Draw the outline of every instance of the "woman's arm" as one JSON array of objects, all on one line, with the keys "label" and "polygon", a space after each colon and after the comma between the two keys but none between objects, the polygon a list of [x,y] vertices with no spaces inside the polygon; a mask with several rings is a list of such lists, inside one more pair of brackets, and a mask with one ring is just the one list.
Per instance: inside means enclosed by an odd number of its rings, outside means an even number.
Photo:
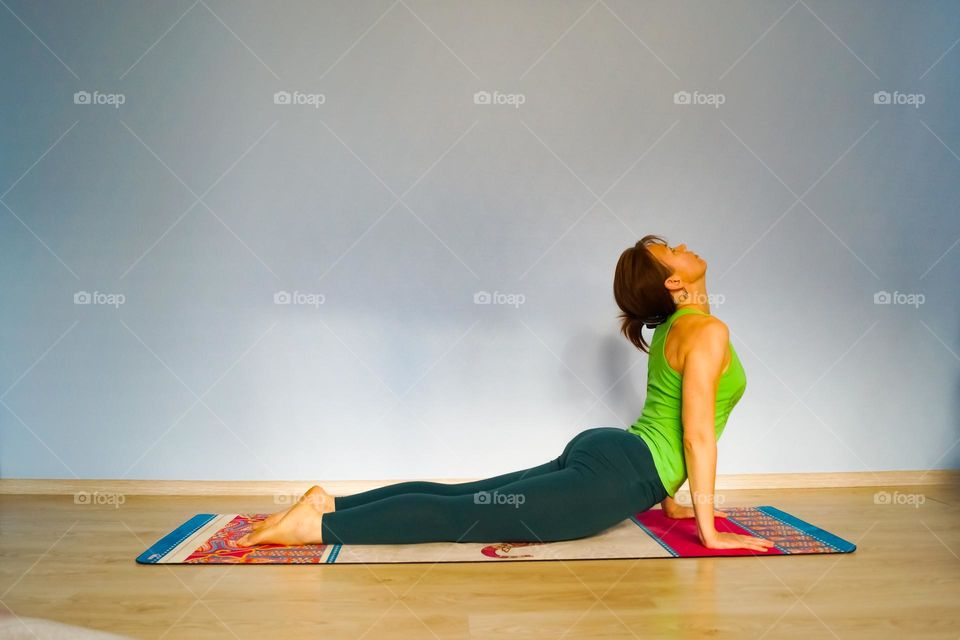
[{"label": "woman's arm", "polygon": [[691,496],[701,544],[709,548],[747,548],[763,551],[773,544],[768,541],[749,536],[717,532],[714,523],[714,493],[717,453],[714,413],[717,389],[729,340],[729,329],[721,322],[711,319],[700,324],[691,336],[693,346],[685,356],[682,374],[682,407],[683,445]]},{"label": "woman's arm", "polygon": [[713,512],[716,459],[716,443],[714,421],[715,398],[725,350],[729,336],[727,328],[722,322],[703,320],[691,337],[693,347],[684,359],[682,378],[682,405],[683,445],[691,496],[700,540],[705,545],[716,537]]}]

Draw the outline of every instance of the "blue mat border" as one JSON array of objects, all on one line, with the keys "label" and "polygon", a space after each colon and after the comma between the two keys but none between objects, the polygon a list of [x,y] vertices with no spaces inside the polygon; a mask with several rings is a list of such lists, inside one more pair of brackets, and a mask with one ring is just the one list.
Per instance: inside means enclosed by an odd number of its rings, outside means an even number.
[{"label": "blue mat border", "polygon": [[339,543],[333,543],[331,551],[327,558],[326,563],[335,563],[338,556],[343,545]]},{"label": "blue mat border", "polygon": [[155,564],[164,558],[170,551],[212,520],[219,514],[196,514],[167,535],[162,538],[136,558],[136,562],[142,564]]}]

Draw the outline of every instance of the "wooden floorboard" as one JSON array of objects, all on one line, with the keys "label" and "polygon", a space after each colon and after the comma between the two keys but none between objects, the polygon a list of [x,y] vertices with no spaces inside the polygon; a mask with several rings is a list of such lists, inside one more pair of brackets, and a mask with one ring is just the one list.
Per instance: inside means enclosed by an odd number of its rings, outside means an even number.
[{"label": "wooden floorboard", "polygon": [[[847,555],[747,558],[663,559],[485,564],[280,566],[138,566],[135,556],[190,515],[200,512],[268,512],[278,508],[268,496],[127,496],[121,507],[75,504],[71,496],[0,495],[0,606],[21,616],[38,617],[143,638],[618,638],[898,638],[960,638],[960,491],[954,483],[931,486],[726,491],[721,494],[724,506],[774,505],[859,544],[857,552]],[[922,496],[923,504],[876,504],[877,491]]]}]

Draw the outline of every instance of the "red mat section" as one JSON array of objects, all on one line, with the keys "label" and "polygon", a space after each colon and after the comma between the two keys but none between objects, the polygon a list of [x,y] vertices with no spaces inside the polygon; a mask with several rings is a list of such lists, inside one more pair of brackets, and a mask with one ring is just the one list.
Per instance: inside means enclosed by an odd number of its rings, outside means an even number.
[{"label": "red mat section", "polygon": [[715,517],[716,531],[761,537],[771,541],[776,545],[763,552],[744,549],[708,549],[700,543],[695,518],[673,519],[666,517],[659,508],[636,514],[634,521],[643,528],[673,555],[679,557],[782,555],[831,553],[850,553],[857,547],[849,542],[785,512],[769,506],[729,508],[722,509],[729,517]]}]

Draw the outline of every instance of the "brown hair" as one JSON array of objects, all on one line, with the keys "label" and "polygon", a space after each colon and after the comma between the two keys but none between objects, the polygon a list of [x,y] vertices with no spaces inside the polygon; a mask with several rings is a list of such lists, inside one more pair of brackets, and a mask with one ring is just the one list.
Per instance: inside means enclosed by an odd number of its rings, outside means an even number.
[{"label": "brown hair", "polygon": [[664,239],[656,235],[646,235],[632,247],[628,248],[621,254],[616,267],[613,286],[615,300],[622,313],[617,316],[621,321],[621,331],[632,344],[645,353],[649,353],[649,344],[642,335],[643,325],[652,328],[664,322],[677,308],[672,296],[664,285],[664,281],[673,273],[647,249],[647,245],[654,244],[668,245]]}]

